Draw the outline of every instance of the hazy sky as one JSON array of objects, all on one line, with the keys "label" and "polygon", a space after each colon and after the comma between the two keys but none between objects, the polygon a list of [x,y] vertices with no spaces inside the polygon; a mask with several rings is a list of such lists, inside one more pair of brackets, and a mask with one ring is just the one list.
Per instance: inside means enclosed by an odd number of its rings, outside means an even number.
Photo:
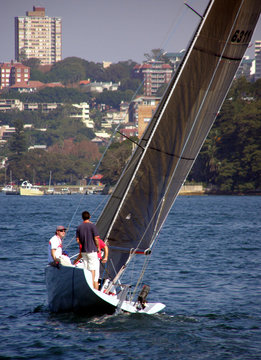
[{"label": "hazy sky", "polygon": [[[151,49],[161,48],[166,51],[177,52],[186,47],[199,20],[198,16],[186,7],[183,0],[41,0],[37,1],[29,0],[0,0],[0,62],[9,61],[14,58],[14,16],[25,16],[27,11],[31,11],[34,6],[46,7],[46,16],[62,18],[62,57],[75,56],[94,62],[110,61],[115,63],[119,61],[131,59],[141,63],[144,59],[144,53],[150,53]],[[201,14],[209,0],[188,0],[187,2]],[[260,19],[252,40],[261,40],[261,21]],[[246,53],[252,57],[254,53],[254,45]]]}]

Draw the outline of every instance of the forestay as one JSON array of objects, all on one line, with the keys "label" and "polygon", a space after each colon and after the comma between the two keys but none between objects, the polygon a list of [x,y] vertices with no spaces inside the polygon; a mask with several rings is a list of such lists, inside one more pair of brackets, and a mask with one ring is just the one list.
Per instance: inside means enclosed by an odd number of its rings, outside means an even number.
[{"label": "forestay", "polygon": [[261,0],[212,0],[209,4],[188,49],[187,53],[179,70],[174,76],[140,142],[99,219],[97,225],[102,238],[108,240],[110,248],[110,260],[108,264],[108,272],[113,278],[125,262],[131,249],[136,249],[142,251],[151,247],[176,197],[194,162],[222,104],[238,67],[250,41],[260,13]]}]

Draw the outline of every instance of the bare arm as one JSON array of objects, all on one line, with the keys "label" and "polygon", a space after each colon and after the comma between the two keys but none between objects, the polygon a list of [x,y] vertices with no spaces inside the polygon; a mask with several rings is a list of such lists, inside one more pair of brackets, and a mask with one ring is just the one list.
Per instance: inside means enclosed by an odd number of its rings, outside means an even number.
[{"label": "bare arm", "polygon": [[74,260],[73,264],[77,263],[82,257],[81,251],[78,255],[78,257]]},{"label": "bare arm", "polygon": [[99,253],[101,251],[100,248],[99,240],[99,236],[95,236],[94,239]]},{"label": "bare arm", "polygon": [[102,263],[106,263],[108,259],[108,247],[109,246],[105,245],[104,250],[104,258],[102,259]]},{"label": "bare arm", "polygon": [[77,236],[76,241],[80,247],[80,251],[77,257],[73,262],[73,264],[77,263],[82,257],[81,251],[81,247],[80,244],[81,246],[79,238]]},{"label": "bare arm", "polygon": [[55,255],[56,253],[56,249],[51,249],[51,254],[54,260],[54,261],[58,261],[58,258],[57,260]]}]

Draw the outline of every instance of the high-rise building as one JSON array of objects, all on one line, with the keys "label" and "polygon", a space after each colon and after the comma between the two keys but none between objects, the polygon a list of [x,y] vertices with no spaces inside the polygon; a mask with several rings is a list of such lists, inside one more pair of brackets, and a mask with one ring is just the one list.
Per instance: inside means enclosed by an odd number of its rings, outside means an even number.
[{"label": "high-rise building", "polygon": [[62,36],[61,23],[61,18],[53,17],[49,17],[45,15],[45,8],[39,7],[33,7],[33,11],[27,11],[25,16],[19,17],[15,17],[15,59],[18,61],[31,58],[35,58],[39,59],[42,65],[52,64],[61,60],[62,48],[61,41],[62,43],[61,34]]},{"label": "high-rise building", "polygon": [[254,60],[249,58],[249,56],[244,56],[235,75],[236,80],[237,79],[241,77],[245,77],[248,81],[251,81],[251,71],[252,65]]},{"label": "high-rise building", "polygon": [[260,79],[261,77],[261,40],[256,40],[255,43],[255,80]]}]

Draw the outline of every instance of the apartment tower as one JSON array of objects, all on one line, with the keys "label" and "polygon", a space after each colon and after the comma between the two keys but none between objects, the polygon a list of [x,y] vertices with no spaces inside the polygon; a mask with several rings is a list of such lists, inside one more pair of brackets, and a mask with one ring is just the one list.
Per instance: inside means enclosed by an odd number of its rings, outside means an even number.
[{"label": "apartment tower", "polygon": [[41,65],[53,64],[56,62],[61,60],[61,37],[62,33],[61,26],[61,18],[53,17],[49,17],[45,15],[45,8],[41,7],[33,7],[33,11],[27,11],[25,16],[19,17],[15,17],[15,59],[20,62],[25,59],[34,58],[40,59]]},{"label": "apartment tower", "polygon": [[261,77],[261,40],[256,40],[255,43],[255,80],[260,79]]}]

